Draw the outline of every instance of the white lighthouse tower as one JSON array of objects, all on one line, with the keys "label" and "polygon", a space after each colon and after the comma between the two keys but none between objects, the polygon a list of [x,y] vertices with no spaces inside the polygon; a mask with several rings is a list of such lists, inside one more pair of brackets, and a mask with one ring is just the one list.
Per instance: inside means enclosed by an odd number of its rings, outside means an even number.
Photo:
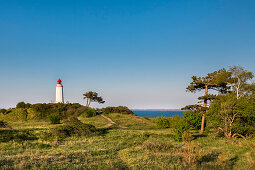
[{"label": "white lighthouse tower", "polygon": [[61,79],[59,78],[57,82],[56,89],[56,103],[64,103],[63,91],[63,87]]}]

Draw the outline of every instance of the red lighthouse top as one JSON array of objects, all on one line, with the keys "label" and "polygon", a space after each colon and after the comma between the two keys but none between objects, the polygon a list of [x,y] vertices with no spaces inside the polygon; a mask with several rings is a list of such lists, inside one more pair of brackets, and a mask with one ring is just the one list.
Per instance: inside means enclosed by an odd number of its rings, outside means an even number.
[{"label": "red lighthouse top", "polygon": [[60,78],[59,78],[57,82],[60,84],[62,82]]}]

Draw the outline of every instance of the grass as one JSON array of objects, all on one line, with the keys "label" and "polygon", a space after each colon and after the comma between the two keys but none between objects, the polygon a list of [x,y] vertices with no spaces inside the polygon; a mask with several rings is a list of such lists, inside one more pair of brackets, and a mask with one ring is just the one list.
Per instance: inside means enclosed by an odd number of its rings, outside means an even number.
[{"label": "grass", "polygon": [[149,129],[155,129],[155,124],[150,120],[144,117],[141,117],[132,115],[128,115],[116,113],[113,113],[106,116],[110,117],[110,118],[115,122],[120,125],[127,127],[129,128],[127,129],[136,129],[140,130]]},{"label": "grass", "polygon": [[[109,117],[118,124],[128,128],[108,128],[106,132],[100,135],[95,136],[69,137],[62,141],[54,140],[44,140],[39,136],[45,132],[48,132],[50,127],[60,126],[58,125],[51,125],[46,122],[32,122],[14,123],[10,124],[12,128],[10,129],[4,128],[0,129],[0,135],[9,132],[14,135],[22,135],[18,140],[15,138],[4,142],[0,142],[0,169],[255,169],[255,152],[254,139],[245,140],[243,139],[232,140],[216,137],[211,133],[204,135],[200,135],[194,131],[195,138],[190,144],[183,142],[175,142],[172,138],[173,133],[171,129],[156,129],[153,121],[139,117],[131,115],[110,114]],[[108,122],[100,116],[89,118],[80,118],[81,121],[92,124],[98,128],[105,129]],[[187,161],[190,154],[191,162]],[[30,135],[26,136],[27,131]],[[31,136],[37,136],[33,139]]]}]

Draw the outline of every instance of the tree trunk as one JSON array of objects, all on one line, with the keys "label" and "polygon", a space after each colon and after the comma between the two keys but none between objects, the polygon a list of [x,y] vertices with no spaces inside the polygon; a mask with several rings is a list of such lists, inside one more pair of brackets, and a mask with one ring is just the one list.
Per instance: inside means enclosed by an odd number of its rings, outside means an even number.
[{"label": "tree trunk", "polygon": [[87,108],[88,106],[88,101],[89,99],[87,97],[86,106]]},{"label": "tree trunk", "polygon": [[[205,120],[205,113],[203,113],[202,118],[201,124],[201,128],[200,133],[203,133],[204,132]],[[207,100],[209,99],[206,98],[208,94],[208,87],[206,84],[205,89],[205,97],[203,106],[206,107],[207,107]]]},{"label": "tree trunk", "polygon": [[91,103],[91,98],[89,101],[88,107],[89,107]]},{"label": "tree trunk", "polygon": [[200,133],[203,133],[204,132],[205,120],[205,114],[202,115],[201,128]]}]

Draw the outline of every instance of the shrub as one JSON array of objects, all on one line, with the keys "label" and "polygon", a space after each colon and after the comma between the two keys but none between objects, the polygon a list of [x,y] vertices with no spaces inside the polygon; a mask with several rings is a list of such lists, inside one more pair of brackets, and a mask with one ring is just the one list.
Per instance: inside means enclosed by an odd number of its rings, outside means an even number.
[{"label": "shrub", "polygon": [[182,140],[186,142],[191,142],[194,138],[191,134],[185,131],[182,136]]},{"label": "shrub", "polygon": [[17,108],[12,109],[8,109],[5,113],[1,113],[5,111],[4,110],[0,110],[0,119],[3,120],[15,122],[20,121],[38,120],[42,121],[48,121],[50,113],[57,113],[59,116],[61,120],[66,119],[73,116],[77,117],[84,113],[88,108],[77,103],[70,104],[56,103],[42,103],[32,104],[21,102],[17,103]]},{"label": "shrub", "polygon": [[19,109],[12,109],[6,110],[8,111],[4,114],[0,113],[0,118],[3,120],[10,122],[25,121],[27,120],[27,112],[26,110],[28,109],[17,108]]},{"label": "shrub", "polygon": [[0,109],[0,113],[6,114],[5,113],[8,111],[5,109]]},{"label": "shrub", "polygon": [[51,124],[60,124],[60,117],[57,113],[53,113],[49,115],[49,120]]},{"label": "shrub", "polygon": [[36,140],[38,139],[36,135],[28,131],[21,131],[21,132],[13,130],[6,130],[4,131],[0,131],[0,142],[7,142],[13,140],[17,142],[21,142],[31,140]]},{"label": "shrub", "polygon": [[30,108],[31,106],[31,104],[30,103],[20,102],[18,104],[17,102],[16,108]]},{"label": "shrub", "polygon": [[8,128],[9,127],[7,123],[3,121],[0,121],[0,128]]},{"label": "shrub", "polygon": [[188,131],[190,127],[187,121],[183,118],[180,119],[175,123],[173,127],[174,129],[175,134],[174,135],[174,140],[178,141],[182,141],[182,139],[184,132],[187,132]]},{"label": "shrub", "polygon": [[37,146],[38,149],[47,149],[51,148],[51,145],[42,143],[39,143]]},{"label": "shrub", "polygon": [[161,128],[162,129],[170,127],[169,126],[169,121],[167,120],[168,119],[162,116],[161,117],[157,117],[155,121],[156,125],[157,128]]},{"label": "shrub", "polygon": [[95,126],[87,124],[82,123],[81,121],[74,117],[71,118],[65,122],[66,124],[61,126],[57,126],[57,127],[51,129],[52,134],[58,138],[58,139],[62,139],[71,136],[87,136],[91,135],[96,134],[97,130],[96,130]]},{"label": "shrub", "polygon": [[116,107],[110,107],[102,108],[101,111],[98,112],[103,112],[105,114],[115,113],[126,114],[131,114],[135,115],[134,114],[129,108],[128,110],[128,107],[123,106],[120,106]]},{"label": "shrub", "polygon": [[92,108],[88,108],[82,115],[84,117],[91,117],[96,116],[96,110]]},{"label": "shrub", "polygon": [[169,122],[169,126],[170,128],[174,128],[178,122],[182,119],[183,119],[183,118],[177,115],[170,117],[167,118]]},{"label": "shrub", "polygon": [[183,118],[189,123],[191,127],[198,130],[199,128],[200,130],[201,124],[201,114],[197,113],[193,111],[188,111],[184,112]]},{"label": "shrub", "polygon": [[207,118],[210,125],[211,126],[216,129],[221,129],[223,132],[225,137],[229,138],[233,137],[237,135],[247,136],[247,137],[255,135],[255,114],[254,110],[255,100],[254,96],[244,96],[237,99],[235,94],[231,94],[224,95],[220,95],[212,102],[208,111],[207,112]]},{"label": "shrub", "polygon": [[19,102],[18,104],[17,102],[16,108],[25,108],[25,103],[23,102]]},{"label": "shrub", "polygon": [[175,149],[175,146],[171,144],[167,143],[164,143],[160,141],[156,140],[152,141],[146,142],[145,141],[142,145],[145,149],[156,152],[163,151],[163,152],[168,150],[168,151],[172,149]]}]

